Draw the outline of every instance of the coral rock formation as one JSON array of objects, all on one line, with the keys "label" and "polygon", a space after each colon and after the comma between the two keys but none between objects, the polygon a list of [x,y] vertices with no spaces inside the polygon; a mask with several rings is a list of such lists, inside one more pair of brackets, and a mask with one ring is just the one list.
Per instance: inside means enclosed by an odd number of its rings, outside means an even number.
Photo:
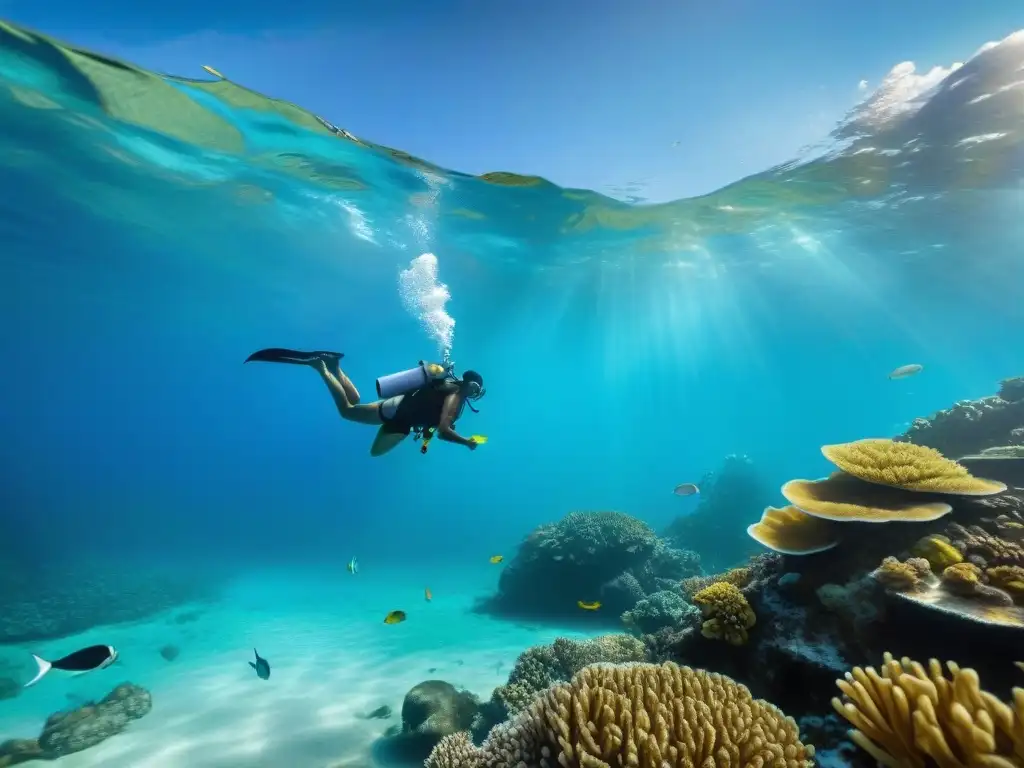
[{"label": "coral rock formation", "polygon": [[671,548],[643,522],[621,512],[573,512],[557,523],[538,527],[526,538],[515,556],[501,574],[497,594],[481,602],[476,610],[512,616],[567,617],[582,620],[577,601],[600,600],[606,607],[584,618],[591,622],[611,622],[642,599],[648,591],[653,593],[674,585],[680,578],[699,571],[699,559],[695,554]]},{"label": "coral rock formation", "polygon": [[151,694],[144,689],[130,683],[123,683],[115,688],[98,703],[91,703],[70,711],[55,713],[48,718],[38,739],[23,739],[9,740],[0,744],[0,768],[4,768],[32,760],[54,760],[92,747],[125,730],[132,720],[138,719],[148,714],[152,706]]}]

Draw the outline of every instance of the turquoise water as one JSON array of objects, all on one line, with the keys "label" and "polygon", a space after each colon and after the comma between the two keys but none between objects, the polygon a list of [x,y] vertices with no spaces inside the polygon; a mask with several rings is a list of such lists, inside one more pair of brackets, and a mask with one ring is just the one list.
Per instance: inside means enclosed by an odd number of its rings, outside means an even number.
[{"label": "turquoise water", "polygon": [[[1022,144],[1019,77],[1024,41],[1019,34],[893,110],[876,93],[814,154],[698,199],[642,207],[524,177],[473,178],[334,133],[308,115],[225,82],[157,78],[0,31],[1,358],[5,361],[0,536],[7,599],[29,600],[74,586],[111,571],[113,587],[145,591],[156,571],[177,585],[157,613],[63,637],[21,638],[0,648],[0,658],[19,682],[32,673],[29,651],[52,658],[94,642],[118,646],[122,658],[114,669],[62,683],[50,679],[0,704],[0,738],[34,736],[49,713],[104,694],[125,678],[153,692],[154,711],[122,736],[59,761],[62,766],[368,766],[382,763],[372,744],[398,717],[404,692],[433,673],[486,698],[529,645],[617,630],[617,618],[599,614],[568,621],[508,621],[472,612],[476,600],[494,592],[503,565],[533,528],[576,510],[622,510],[660,531],[702,502],[671,491],[718,470],[728,454],[745,454],[767,497],[749,501],[752,523],[784,480],[828,473],[820,445],[902,433],[914,418],[995,391],[998,380],[1024,372]],[[383,458],[369,457],[373,429],[340,420],[321,380],[305,367],[241,364],[249,353],[270,346],[343,351],[343,367],[369,402],[376,377],[443,356],[447,340],[430,330],[430,311],[454,321],[451,359],[483,374],[488,393],[456,427],[490,437],[476,452],[435,440],[422,456],[411,439]],[[436,282],[403,297],[401,274],[436,256]],[[261,685],[247,665],[254,646],[273,663],[272,685]],[[925,366],[921,376],[892,381],[887,373],[909,362]],[[383,704],[396,710],[390,721],[356,717]],[[719,567],[713,540],[692,545]],[[403,625],[381,623],[396,608],[409,614]],[[157,652],[166,643],[180,647],[172,663]],[[442,284],[450,299],[436,307],[429,298]],[[728,545],[750,544],[737,524]],[[195,620],[175,622],[195,602]]]}]

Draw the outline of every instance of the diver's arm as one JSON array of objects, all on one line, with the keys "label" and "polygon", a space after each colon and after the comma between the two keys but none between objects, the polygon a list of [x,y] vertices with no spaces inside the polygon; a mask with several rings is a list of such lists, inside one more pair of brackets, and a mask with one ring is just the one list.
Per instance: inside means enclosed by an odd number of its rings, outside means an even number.
[{"label": "diver's arm", "polygon": [[453,392],[447,396],[443,405],[436,436],[443,441],[451,442],[470,447],[476,447],[474,442],[462,437],[455,432],[452,426],[453,420],[459,410],[461,397],[459,393]]}]

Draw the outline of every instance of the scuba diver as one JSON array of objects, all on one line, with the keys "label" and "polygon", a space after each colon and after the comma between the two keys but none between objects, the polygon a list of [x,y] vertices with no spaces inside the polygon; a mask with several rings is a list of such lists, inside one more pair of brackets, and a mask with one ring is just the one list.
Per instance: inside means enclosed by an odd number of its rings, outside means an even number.
[{"label": "scuba diver", "polygon": [[467,369],[460,378],[455,376],[452,364],[442,365],[422,361],[414,368],[378,378],[376,382],[378,401],[362,404],[358,390],[340,367],[341,353],[325,351],[304,352],[278,348],[259,350],[249,356],[245,362],[258,361],[305,365],[316,370],[326,385],[342,418],[360,424],[377,425],[379,429],[369,452],[374,458],[388,453],[414,431],[417,441],[422,440],[421,452],[425,454],[430,440],[435,436],[444,441],[459,444],[473,450],[487,439],[481,436],[461,437],[453,427],[467,405],[476,412],[471,402],[481,399],[486,391],[479,373]]}]

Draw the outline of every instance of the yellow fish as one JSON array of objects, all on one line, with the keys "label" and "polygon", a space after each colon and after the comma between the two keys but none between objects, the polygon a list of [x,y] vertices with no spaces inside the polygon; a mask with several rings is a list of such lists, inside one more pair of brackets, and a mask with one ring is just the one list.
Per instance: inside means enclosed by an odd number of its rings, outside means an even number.
[{"label": "yellow fish", "polygon": [[479,445],[486,444],[488,441],[488,436],[475,434],[470,436],[470,440]]},{"label": "yellow fish", "polygon": [[226,79],[225,76],[215,69],[207,65],[203,65],[202,68],[207,72],[221,79]]},{"label": "yellow fish", "polygon": [[432,600],[432,593],[430,589],[429,588],[425,588],[424,595],[425,593],[425,598],[428,602]]},{"label": "yellow fish", "polygon": [[489,563],[496,564],[501,563],[504,559],[502,555],[494,555],[489,558]]},{"label": "yellow fish", "polygon": [[590,611],[594,611],[599,609],[602,605],[599,601],[591,602],[578,601],[577,603],[578,607],[584,610]]},{"label": "yellow fish", "polygon": [[400,610],[396,610],[387,614],[384,620],[384,624],[395,624],[403,622],[406,620],[406,613]]},{"label": "yellow fish", "polygon": [[1014,663],[1020,670],[1024,671],[1024,662],[1017,661],[1019,662],[1014,662]]}]

